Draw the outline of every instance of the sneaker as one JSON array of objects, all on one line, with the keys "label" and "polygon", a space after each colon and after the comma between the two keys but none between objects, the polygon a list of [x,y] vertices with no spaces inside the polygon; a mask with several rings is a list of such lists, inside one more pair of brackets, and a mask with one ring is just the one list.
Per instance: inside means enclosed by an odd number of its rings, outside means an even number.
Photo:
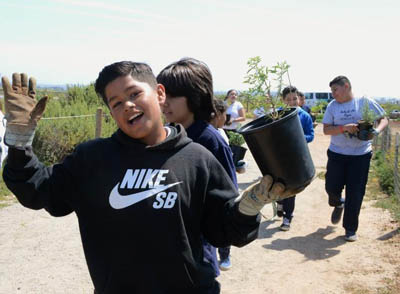
[{"label": "sneaker", "polygon": [[290,223],[289,219],[285,218],[284,217],[283,222],[280,227],[280,230],[283,231],[289,231],[290,229]]},{"label": "sneaker", "polygon": [[357,236],[355,232],[347,231],[346,230],[345,239],[345,240],[349,242],[353,242],[357,240]]},{"label": "sneaker", "polygon": [[332,224],[336,224],[340,222],[344,208],[344,204],[339,205],[341,206],[336,206],[333,211],[331,216],[331,220]]},{"label": "sneaker", "polygon": [[277,204],[277,216],[279,217],[283,217],[284,212],[283,211],[283,205],[278,203]]},{"label": "sneaker", "polygon": [[248,166],[247,162],[246,162],[242,160],[241,160],[237,162],[236,167],[236,172],[240,174],[245,173],[246,171],[246,167]]},{"label": "sneaker", "polygon": [[232,266],[231,261],[230,263],[230,259],[229,257],[225,259],[220,261],[220,265],[219,266],[221,270],[225,271],[229,270]]}]

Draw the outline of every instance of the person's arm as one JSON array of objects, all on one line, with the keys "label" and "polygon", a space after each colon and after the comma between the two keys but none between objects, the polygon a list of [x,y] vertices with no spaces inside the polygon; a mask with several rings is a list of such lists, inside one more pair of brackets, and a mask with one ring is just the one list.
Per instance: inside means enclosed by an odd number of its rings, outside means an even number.
[{"label": "person's arm", "polygon": [[307,143],[311,142],[314,138],[314,132],[313,123],[310,115],[309,114],[305,114],[303,117],[302,125],[305,138]]},{"label": "person's arm", "polygon": [[331,111],[331,105],[333,104],[329,104],[325,111],[324,116],[322,121],[323,125],[323,133],[326,135],[338,135],[342,134],[346,132],[353,134],[359,131],[358,130],[357,124],[353,123],[344,125],[338,125],[334,123],[334,117]]},{"label": "person's arm", "polygon": [[261,218],[257,215],[253,216],[247,216],[240,213],[238,209],[238,203],[234,201],[238,196],[238,192],[236,188],[220,163],[214,158],[214,160],[210,160],[208,165],[209,179],[207,187],[202,225],[202,232],[209,243],[216,247],[226,247],[232,245],[240,247],[245,245],[256,239],[258,234],[258,229]]},{"label": "person's arm", "polygon": [[353,134],[357,132],[358,132],[358,128],[357,124],[353,123],[349,124],[343,125],[337,125],[323,124],[323,131],[325,135],[337,135],[342,134],[346,132]]},{"label": "person's arm", "polygon": [[23,206],[36,210],[44,208],[53,216],[63,216],[71,213],[74,209],[66,202],[70,197],[77,194],[75,188],[79,186],[72,181],[72,175],[61,165],[56,165],[51,167],[47,167],[41,163],[33,152],[31,147],[26,147],[22,149],[18,149],[10,147],[6,164],[3,173],[3,178],[7,186],[13,193]]},{"label": "person's arm", "polygon": [[202,224],[202,230],[205,237],[210,243],[216,247],[226,247],[230,245],[241,247],[249,243],[257,238],[260,219],[260,211],[266,204],[276,200],[282,200],[298,193],[302,190],[294,191],[286,191],[284,185],[280,183],[274,183],[271,176],[265,176],[259,181],[246,188],[239,198],[237,191],[221,165],[215,159],[210,161],[208,170],[211,171],[209,175],[209,181],[207,185],[207,193],[204,210],[204,216]]},{"label": "person's arm", "polygon": [[378,133],[382,132],[388,125],[389,122],[387,118],[385,117],[381,117],[381,118],[377,120],[378,125],[377,126],[375,129]]},{"label": "person's arm", "polygon": [[242,108],[238,110],[239,117],[233,120],[233,122],[240,122],[245,121],[245,112],[244,108]]},{"label": "person's arm", "polygon": [[[28,75],[14,73],[12,80],[12,87],[7,77],[2,77],[2,82],[4,94],[5,108],[7,111],[7,119],[4,142],[9,146],[8,158],[3,173],[3,178],[7,186],[24,206],[34,209],[46,208],[51,213],[55,215],[65,215],[71,212],[72,208],[67,205],[63,200],[65,195],[70,195],[72,183],[66,183],[65,187],[62,184],[69,175],[63,174],[58,177],[52,177],[53,168],[45,167],[37,158],[33,153],[31,145],[34,137],[36,127],[45,109],[48,97],[44,97],[37,102],[35,98],[36,92],[36,80],[32,77],[28,80]],[[50,184],[52,178],[55,185]],[[58,184],[57,179],[61,181]]]}]

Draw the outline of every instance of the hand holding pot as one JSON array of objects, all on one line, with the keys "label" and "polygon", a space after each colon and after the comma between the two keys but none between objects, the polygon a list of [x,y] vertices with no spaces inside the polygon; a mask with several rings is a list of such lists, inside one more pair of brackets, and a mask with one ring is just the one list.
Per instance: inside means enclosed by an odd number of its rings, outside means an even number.
[{"label": "hand holding pot", "polygon": [[347,124],[343,126],[343,131],[346,132],[351,133],[349,134],[354,134],[358,132],[359,131],[358,126],[358,124],[352,123],[351,124]]},{"label": "hand holding pot", "polygon": [[287,191],[282,183],[277,182],[273,184],[273,178],[269,175],[265,175],[260,181],[250,186],[238,197],[237,201],[239,201],[239,211],[246,215],[252,216],[257,215],[264,206],[265,205],[274,201],[285,199],[302,191],[305,188],[302,188],[297,191]]},{"label": "hand holding pot", "polygon": [[362,130],[359,132],[358,133],[358,139],[365,141],[372,140],[375,135],[376,137],[379,133],[379,131],[373,128],[366,130]]}]

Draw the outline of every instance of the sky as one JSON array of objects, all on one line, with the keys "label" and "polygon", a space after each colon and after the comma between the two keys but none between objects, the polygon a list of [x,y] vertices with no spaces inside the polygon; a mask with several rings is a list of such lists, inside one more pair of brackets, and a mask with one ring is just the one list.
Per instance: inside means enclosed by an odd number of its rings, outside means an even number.
[{"label": "sky", "polygon": [[355,95],[365,95],[379,97],[400,97],[397,74],[400,68],[400,17],[400,0],[338,0],[334,1],[318,0],[286,1],[268,0],[187,0],[183,1],[129,0],[98,1],[88,0],[26,0],[0,0],[0,25],[2,29],[0,40],[0,75],[11,76],[13,72],[25,72],[37,79],[39,84],[87,84],[94,81],[103,67],[116,61],[129,60],[149,63],[156,75],[167,65],[184,57],[193,57],[205,62],[212,71],[215,91],[225,91],[232,88],[244,90],[249,86],[243,83],[249,57],[261,56],[263,65],[271,66],[285,60],[290,66],[289,72],[291,83],[304,92],[317,91],[329,91],[329,81],[340,74],[350,78]]}]

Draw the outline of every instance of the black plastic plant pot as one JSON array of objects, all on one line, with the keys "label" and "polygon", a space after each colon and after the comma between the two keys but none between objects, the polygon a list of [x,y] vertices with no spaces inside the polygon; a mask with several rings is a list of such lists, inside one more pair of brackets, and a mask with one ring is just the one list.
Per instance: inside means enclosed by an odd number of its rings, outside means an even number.
[{"label": "black plastic plant pot", "polygon": [[227,125],[227,124],[230,120],[231,116],[231,114],[226,114],[226,120],[224,124]]},{"label": "black plastic plant pot", "polygon": [[235,166],[239,160],[243,160],[247,149],[241,146],[235,145],[230,145],[230,147],[232,151],[233,155],[233,159]]},{"label": "black plastic plant pot", "polygon": [[239,129],[238,132],[243,135],[246,142],[262,174],[273,176],[274,180],[284,183],[287,190],[300,190],[310,184],[315,174],[315,169],[307,143],[304,137],[303,130],[298,115],[298,110],[295,108],[281,110],[281,118],[273,121],[268,114],[250,122]]},{"label": "black plastic plant pot", "polygon": [[[374,136],[372,132],[370,132],[370,131],[373,127],[373,124],[362,120],[360,121],[358,121],[358,126],[359,132],[357,134],[357,138],[361,140],[368,141],[368,140],[372,140]],[[360,138],[360,134],[359,136],[361,130],[365,130],[369,131],[369,132],[368,136],[365,140],[365,138]]]}]

